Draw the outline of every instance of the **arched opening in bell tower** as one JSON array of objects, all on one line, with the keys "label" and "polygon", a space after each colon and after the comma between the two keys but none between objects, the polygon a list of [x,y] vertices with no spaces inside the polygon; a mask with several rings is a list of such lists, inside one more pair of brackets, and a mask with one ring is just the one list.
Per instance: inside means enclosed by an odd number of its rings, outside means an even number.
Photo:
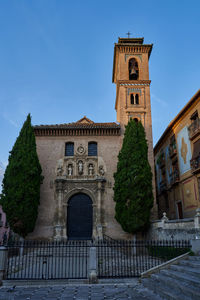
[{"label": "arched opening in bell tower", "polygon": [[139,72],[138,63],[136,59],[135,58],[131,58],[129,61],[129,80],[137,80],[139,77]]}]

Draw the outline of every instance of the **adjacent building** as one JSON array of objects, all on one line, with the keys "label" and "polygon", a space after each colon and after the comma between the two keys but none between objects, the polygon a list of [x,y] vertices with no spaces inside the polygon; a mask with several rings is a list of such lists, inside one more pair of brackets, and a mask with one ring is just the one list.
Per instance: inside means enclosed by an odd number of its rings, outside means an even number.
[{"label": "adjacent building", "polygon": [[0,206],[0,246],[4,241],[5,243],[8,239],[9,237],[9,230],[10,232],[9,226],[6,220],[6,215],[3,211],[1,205]]},{"label": "adjacent building", "polygon": [[200,89],[185,106],[169,125],[159,140],[154,149],[155,162],[156,178],[157,200],[159,217],[162,217],[164,211],[166,212],[169,219],[181,219],[194,217],[196,213],[196,209],[200,207],[200,118]]}]

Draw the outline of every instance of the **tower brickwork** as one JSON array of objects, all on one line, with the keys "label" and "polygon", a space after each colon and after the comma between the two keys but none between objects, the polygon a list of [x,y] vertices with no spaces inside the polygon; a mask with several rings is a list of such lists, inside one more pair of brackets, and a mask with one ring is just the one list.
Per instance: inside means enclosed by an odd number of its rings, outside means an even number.
[{"label": "tower brickwork", "polygon": [[[153,183],[154,199],[156,199],[155,194],[154,165],[152,130],[151,108],[150,93],[149,66],[149,60],[153,45],[143,43],[143,38],[119,38],[117,43],[115,45],[114,51],[113,74],[113,81],[116,85],[116,98],[115,107],[117,114],[117,120],[120,124],[122,129],[122,133],[124,132],[125,126],[131,118],[137,121],[141,121],[145,129],[148,146],[148,154],[149,162],[151,166],[153,175]],[[155,201],[153,214],[156,218],[156,203]]]}]

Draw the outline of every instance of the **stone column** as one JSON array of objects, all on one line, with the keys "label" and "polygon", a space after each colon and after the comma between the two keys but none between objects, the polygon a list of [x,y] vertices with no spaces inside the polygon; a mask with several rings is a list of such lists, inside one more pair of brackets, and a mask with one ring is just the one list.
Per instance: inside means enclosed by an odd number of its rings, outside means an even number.
[{"label": "stone column", "polygon": [[90,247],[89,256],[89,271],[88,269],[89,273],[88,275],[89,279],[89,283],[96,283],[98,282],[97,273],[97,260],[96,251],[96,247]]},{"label": "stone column", "polygon": [[54,229],[55,233],[54,240],[58,240],[58,241],[62,239],[63,237],[63,206],[62,208],[63,200],[63,195],[64,191],[63,190],[63,186],[64,180],[60,179],[57,179],[56,182],[57,201],[57,207],[56,211],[57,215],[56,214]]},{"label": "stone column", "polygon": [[102,226],[101,217],[101,207],[102,197],[102,193],[104,190],[104,184],[105,180],[104,178],[100,178],[99,180],[98,178],[97,197],[97,220],[96,224],[97,236],[100,240],[101,239],[103,238]]}]

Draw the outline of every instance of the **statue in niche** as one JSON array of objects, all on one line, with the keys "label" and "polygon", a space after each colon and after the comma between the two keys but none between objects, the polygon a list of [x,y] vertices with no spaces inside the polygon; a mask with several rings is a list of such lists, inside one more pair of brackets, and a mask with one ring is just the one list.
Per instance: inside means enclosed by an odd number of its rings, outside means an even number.
[{"label": "statue in niche", "polygon": [[57,169],[57,176],[62,176],[63,171],[63,167],[62,166],[58,166]]},{"label": "statue in niche", "polygon": [[63,174],[63,162],[61,158],[59,161],[58,159],[57,165],[57,169],[56,170],[57,176],[62,176]]},{"label": "statue in niche", "polygon": [[68,175],[68,176],[72,176],[73,174],[73,168],[72,164],[69,164],[68,167],[68,173],[67,171]]},{"label": "statue in niche", "polygon": [[82,175],[83,173],[83,162],[80,160],[78,163],[78,171],[79,175]]},{"label": "statue in niche", "polygon": [[104,170],[103,166],[99,166],[99,172],[100,176],[104,176],[105,173]]},{"label": "statue in niche", "polygon": [[94,168],[93,164],[89,164],[88,171],[88,175],[91,176],[92,176],[94,172]]}]

